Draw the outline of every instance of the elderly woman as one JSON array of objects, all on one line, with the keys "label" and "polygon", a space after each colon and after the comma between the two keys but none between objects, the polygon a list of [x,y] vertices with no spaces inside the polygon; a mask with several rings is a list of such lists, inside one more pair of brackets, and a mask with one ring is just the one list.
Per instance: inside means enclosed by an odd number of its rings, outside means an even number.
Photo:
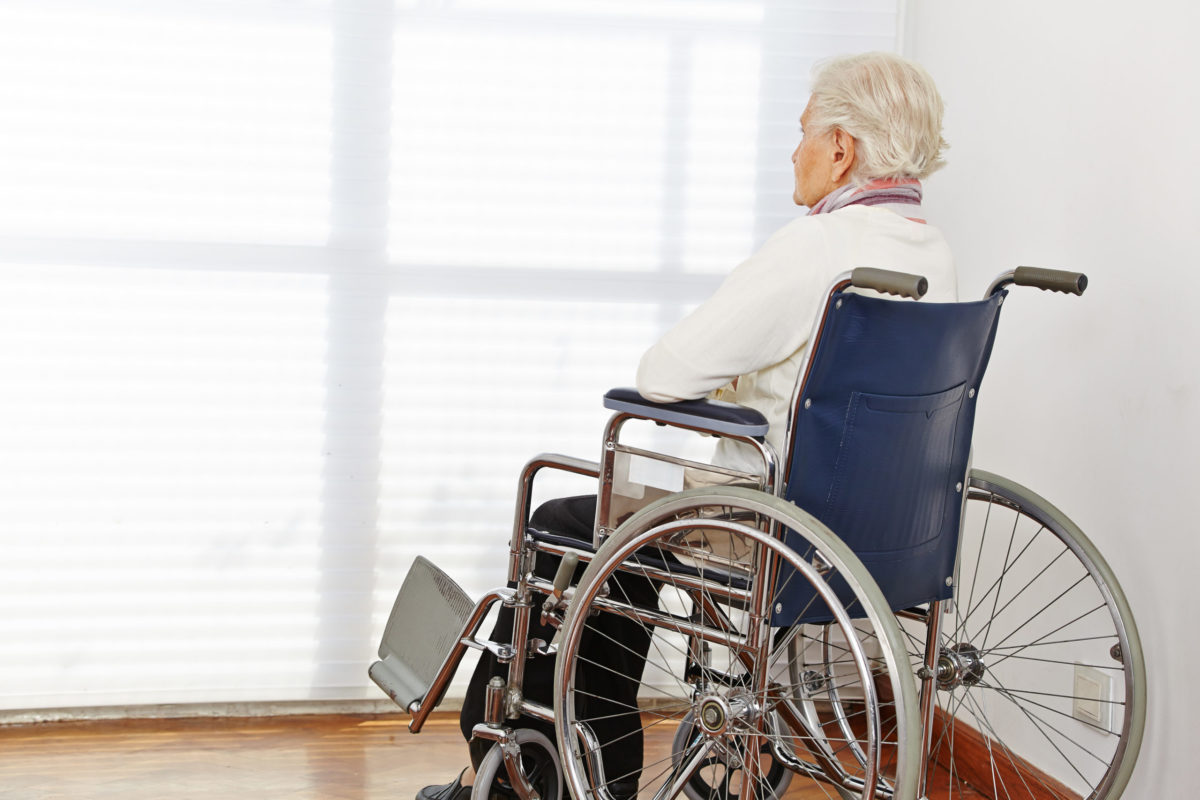
[{"label": "elderly woman", "polygon": [[[821,298],[834,277],[855,267],[870,266],[922,274],[928,278],[930,300],[956,300],[956,282],[950,251],[940,231],[924,222],[920,181],[942,166],[942,102],[931,77],[915,63],[884,52],[837,58],[819,66],[801,122],[802,138],[792,156],[795,203],[809,211],[780,230],[730,274],[715,294],[674,327],[643,356],[637,374],[638,391],[648,399],[667,402],[710,396],[758,409],[769,421],[768,443],[782,453],[789,405]],[[581,656],[597,664],[587,679],[594,700],[588,711],[601,744],[609,791],[617,799],[636,796],[642,764],[641,729],[634,713],[641,670],[650,642],[650,632],[635,622],[602,614],[599,634],[581,644]],[[592,540],[596,498],[577,497],[548,502],[534,514],[530,525],[585,542]],[[482,720],[483,689],[490,677],[505,670],[485,652],[472,678],[462,714],[462,730],[469,739],[473,725]],[[553,662],[542,656],[528,662],[524,683],[526,697],[552,704]],[[748,471],[758,470],[758,458],[723,439],[716,455],[717,462]],[[655,603],[656,588],[643,579],[626,577],[618,589],[634,603]],[[465,800],[471,789],[458,781],[421,790],[417,800]],[[505,642],[511,631],[511,611],[503,609],[492,637]],[[552,577],[557,559],[541,558],[534,571]],[[490,742],[472,742],[472,760],[477,766]],[[523,719],[520,723],[554,736],[547,723]],[[555,631],[534,626],[529,636],[550,640]]]},{"label": "elderly woman", "polygon": [[[638,372],[638,389],[648,400],[671,401],[712,396],[758,409],[769,420],[768,442],[782,454],[789,403],[819,304],[829,284],[839,273],[865,265],[921,274],[929,279],[929,300],[956,300],[956,282],[950,251],[941,233],[923,219],[921,180],[942,166],[942,101],[931,79],[920,66],[892,54],[875,53],[838,58],[822,66],[816,74],[808,104],[801,117],[802,138],[792,157],[795,179],[794,202],[810,210],[780,230],[757,252],[734,270],[714,295],[673,328],[643,356]],[[737,451],[733,442],[722,442],[721,462],[754,471],[757,460]]]}]

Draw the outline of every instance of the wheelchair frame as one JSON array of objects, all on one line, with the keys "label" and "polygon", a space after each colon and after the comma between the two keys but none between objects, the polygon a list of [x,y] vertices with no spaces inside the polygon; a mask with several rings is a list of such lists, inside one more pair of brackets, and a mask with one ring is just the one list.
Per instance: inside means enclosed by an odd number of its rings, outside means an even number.
[{"label": "wheelchair frame", "polygon": [[[1005,746],[988,720],[970,734],[954,725],[974,701],[956,697],[990,681],[988,657],[1003,662],[1023,655],[986,655],[967,639],[963,617],[945,622],[965,605],[963,599],[932,601],[922,607],[892,610],[857,557],[818,521],[780,499],[786,484],[776,453],[762,440],[766,420],[750,409],[704,401],[658,405],[618,391],[607,394],[605,406],[614,411],[605,431],[600,463],[554,454],[540,454],[525,465],[519,480],[507,578],[516,587],[493,590],[471,608],[456,595],[460,626],[453,640],[440,631],[436,669],[426,666],[418,678],[397,682],[401,648],[432,645],[415,642],[411,631],[391,631],[395,619],[411,612],[399,598],[370,676],[413,716],[408,728],[417,734],[440,701],[467,649],[487,650],[509,668],[508,681],[494,677],[487,688],[485,718],[472,735],[495,742],[491,763],[480,767],[488,784],[503,763],[507,780],[520,800],[542,800],[560,770],[559,755],[568,761],[565,782],[577,798],[589,794],[608,800],[599,742],[590,741],[587,724],[574,723],[570,659],[558,658],[554,709],[522,695],[527,659],[562,652],[574,657],[590,615],[614,612],[656,627],[672,626],[689,634],[688,661],[722,629],[726,646],[732,641],[729,608],[760,608],[756,623],[748,624],[745,649],[776,658],[787,647],[789,678],[795,697],[770,696],[772,712],[748,714],[764,742],[765,765],[720,743],[727,728],[709,730],[699,713],[735,715],[727,696],[715,691],[697,698],[693,716],[684,717],[700,746],[676,760],[654,797],[704,796],[694,785],[697,773],[724,758],[724,789],[732,793],[729,774],[736,765],[741,797],[779,796],[785,787],[767,779],[781,770],[817,779],[842,797],[926,797],[929,771],[948,739],[980,735],[989,764],[977,774],[949,755],[951,788],[992,784],[993,796],[1014,797],[1002,772],[1015,772],[1021,797],[1084,797],[1048,774],[1024,771],[1024,757]],[[998,586],[1046,530],[1086,572],[1076,585],[1095,587],[1114,626],[1112,658],[1122,679],[1119,722],[1095,723],[1094,729],[1118,727],[1116,747],[1093,759],[1106,762],[1101,778],[1092,780],[1096,765],[1075,769],[1095,800],[1117,800],[1128,779],[1139,749],[1145,711],[1145,670],[1133,616],[1110,568],[1076,525],[1039,496],[998,476],[969,469],[961,504],[984,502],[989,521],[994,508],[1017,515],[1013,531],[1027,519],[1040,528],[1016,558],[1004,555],[1002,575],[990,587],[978,579],[979,560],[964,612],[969,620],[976,590],[1002,615],[1013,602]],[[727,563],[716,571],[730,582],[714,587],[695,575],[696,597],[718,596],[732,604],[721,609],[692,607],[692,621],[613,600],[608,581],[649,543],[671,550],[671,537],[697,526],[753,545],[758,563],[751,576],[772,575],[783,563],[813,585],[835,618],[817,636],[802,631],[819,625],[793,626],[782,645],[762,612],[774,601],[771,582],[756,577],[743,588],[728,576],[740,571]],[[616,526],[611,504],[617,454],[663,459],[677,467],[710,466],[621,444],[621,428],[633,418],[734,439],[752,447],[762,459],[764,477],[757,490],[719,488],[684,492],[661,500]],[[537,540],[528,530],[534,481],[544,468],[598,479],[599,487],[593,549]],[[838,292],[853,286],[920,299],[924,278],[861,268],[838,278],[828,292],[826,310]],[[1080,295],[1087,286],[1084,275],[1020,267],[995,279],[989,297],[1013,283]],[[531,779],[527,753],[553,746],[507,724],[522,716],[557,724],[557,751],[540,757],[551,778]],[[496,601],[514,611],[512,645],[479,637],[479,627]],[[716,505],[755,514],[757,524],[674,518]],[[868,619],[869,634],[842,609],[832,583],[848,583]],[[816,323],[791,408],[797,407],[826,316]],[[533,615],[560,630],[561,644],[528,639]],[[533,560],[540,552],[563,559],[553,581],[533,574]],[[858,673],[853,697],[831,677],[835,667]],[[784,532],[803,531],[809,551],[802,555],[782,544]],[[1056,727],[1033,726],[1069,762],[1055,740]],[[754,664],[760,685],[773,685],[765,664]],[[577,586],[568,585],[579,564],[588,566]],[[882,765],[880,751],[895,748],[894,761]],[[475,798],[488,796],[477,775]],[[643,574],[663,572],[661,567],[641,565]],[[751,656],[737,655],[743,666],[749,674]],[[892,720],[892,731],[881,730],[884,716]],[[773,733],[781,724],[793,735]],[[955,591],[965,592],[956,572]],[[810,652],[825,653],[809,664]],[[848,656],[830,656],[842,646]],[[867,733],[858,733],[860,714]]]}]

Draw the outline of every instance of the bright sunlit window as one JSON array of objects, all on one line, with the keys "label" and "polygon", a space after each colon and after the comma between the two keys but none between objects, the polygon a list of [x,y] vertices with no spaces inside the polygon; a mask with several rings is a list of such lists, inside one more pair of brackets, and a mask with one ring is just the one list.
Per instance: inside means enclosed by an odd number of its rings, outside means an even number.
[{"label": "bright sunlit window", "polygon": [[0,99],[4,112],[0,141],[0,232],[17,235],[94,237],[151,240],[324,244],[329,234],[331,107],[331,29],[310,13],[289,17],[234,12],[232,4],[189,10],[186,3],[168,12],[121,13],[120,4],[101,3],[6,3],[0,10]]},{"label": "bright sunlit window", "polygon": [[0,10],[0,453],[0,711],[151,704],[381,699],[365,674],[393,597],[416,554],[431,556],[475,597],[502,580],[518,469],[538,451],[597,458],[604,390],[631,382],[639,353],[792,215],[790,161],[813,62],[839,52],[894,48],[895,2],[833,4],[804,0],[161,0],[8,0]]}]

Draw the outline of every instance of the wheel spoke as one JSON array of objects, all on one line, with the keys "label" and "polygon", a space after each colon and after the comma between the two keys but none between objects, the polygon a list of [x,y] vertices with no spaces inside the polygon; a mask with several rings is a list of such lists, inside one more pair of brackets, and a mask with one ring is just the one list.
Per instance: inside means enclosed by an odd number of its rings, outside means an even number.
[{"label": "wheel spoke", "polygon": [[[1023,759],[1016,755],[997,733],[984,710],[976,698],[968,697],[972,715],[975,720],[981,723],[977,731],[988,743],[988,753],[993,752],[993,747],[998,747],[1002,752],[1003,759],[1008,763],[1011,772],[1015,775],[1030,797],[1035,796],[1026,778],[1028,770],[1022,768]],[[1006,797],[1012,796],[1003,780],[997,761],[994,757],[991,761],[993,773],[999,781]],[[1048,791],[1056,797],[1062,797],[1061,793],[1036,775],[1031,776],[1042,789]]]},{"label": "wheel spoke", "polygon": [[[998,664],[1015,654],[1043,643],[1050,637],[1058,633],[1072,625],[1101,610],[1106,610],[1106,606],[1102,604],[1079,615],[1035,640],[1017,647],[1014,651],[994,663]],[[1014,630],[1010,635],[993,647],[992,651],[1003,648],[1005,642],[1012,638],[1018,631]],[[1115,632],[1112,636],[1094,637],[1103,639],[1108,638],[1115,638]]]}]

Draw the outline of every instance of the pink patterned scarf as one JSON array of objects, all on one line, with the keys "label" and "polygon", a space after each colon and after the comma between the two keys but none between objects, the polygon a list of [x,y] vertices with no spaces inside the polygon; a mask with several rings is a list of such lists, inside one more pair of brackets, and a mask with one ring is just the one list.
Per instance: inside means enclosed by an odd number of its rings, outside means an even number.
[{"label": "pink patterned scarf", "polygon": [[885,208],[923,225],[926,221],[921,215],[922,186],[917,179],[874,179],[862,185],[848,184],[828,194],[809,210],[808,215],[829,213],[851,205],[861,205]]}]

